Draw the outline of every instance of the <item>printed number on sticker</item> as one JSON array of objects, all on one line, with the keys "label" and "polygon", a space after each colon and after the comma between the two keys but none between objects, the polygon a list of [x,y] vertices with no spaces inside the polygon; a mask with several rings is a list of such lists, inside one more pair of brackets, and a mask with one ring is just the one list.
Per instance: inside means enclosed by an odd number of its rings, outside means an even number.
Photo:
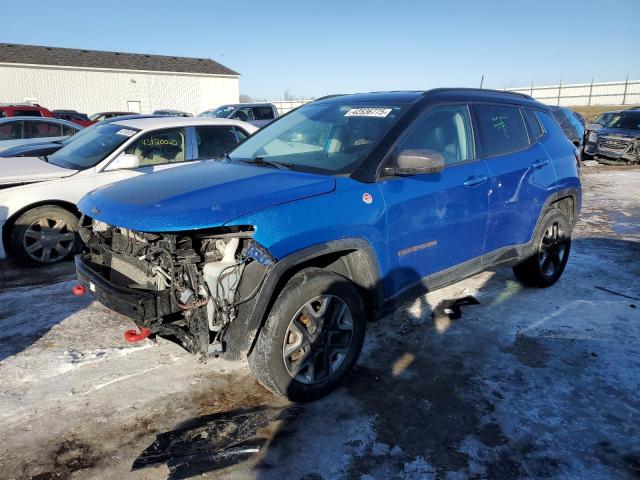
[{"label": "printed number on sticker", "polygon": [[355,108],[349,110],[345,115],[345,117],[370,117],[383,118],[387,117],[392,110],[391,108]]}]

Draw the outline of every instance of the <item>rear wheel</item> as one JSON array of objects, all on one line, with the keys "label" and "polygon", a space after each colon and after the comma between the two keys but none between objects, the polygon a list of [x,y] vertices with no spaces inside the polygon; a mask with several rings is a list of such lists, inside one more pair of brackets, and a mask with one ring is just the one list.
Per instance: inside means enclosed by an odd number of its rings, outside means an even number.
[{"label": "rear wheel", "polygon": [[249,359],[249,366],[260,383],[273,392],[294,401],[307,401],[317,399],[334,389],[356,362],[361,350],[365,333],[365,320],[362,300],[353,284],[342,276],[316,268],[305,270],[296,275],[286,284],[272,308]]},{"label": "rear wheel", "polygon": [[568,260],[571,244],[571,224],[565,213],[559,210],[552,210],[543,217],[535,241],[535,251],[528,259],[512,268],[516,277],[525,285],[539,287],[547,287],[553,285],[561,276]]},{"label": "rear wheel", "polygon": [[22,214],[15,222],[10,232],[10,251],[18,261],[28,264],[35,265],[56,263],[66,258],[77,251],[81,243],[78,234],[78,220],[74,214],[58,206],[44,206],[37,207]]}]

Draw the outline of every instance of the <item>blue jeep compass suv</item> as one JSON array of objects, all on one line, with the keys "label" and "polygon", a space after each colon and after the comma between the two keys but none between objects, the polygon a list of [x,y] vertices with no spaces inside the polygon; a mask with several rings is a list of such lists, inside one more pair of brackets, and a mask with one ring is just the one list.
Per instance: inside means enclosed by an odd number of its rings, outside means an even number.
[{"label": "blue jeep compass suv", "polygon": [[522,94],[470,89],[437,89],[424,92],[389,92],[326,97],[296,109],[251,136],[223,158],[124,181],[89,193],[78,205],[83,214],[80,231],[87,249],[75,259],[80,283],[107,307],[131,317],[142,330],[135,338],[158,334],[173,337],[195,355],[246,358],[256,377],[268,389],[297,401],[314,399],[332,390],[356,362],[363,342],[366,321],[374,319],[403,295],[414,295],[420,289],[434,289],[499,264],[511,264],[517,278],[526,285],[548,287],[558,280],[568,260],[572,230],[582,203],[577,152],[546,106]]}]

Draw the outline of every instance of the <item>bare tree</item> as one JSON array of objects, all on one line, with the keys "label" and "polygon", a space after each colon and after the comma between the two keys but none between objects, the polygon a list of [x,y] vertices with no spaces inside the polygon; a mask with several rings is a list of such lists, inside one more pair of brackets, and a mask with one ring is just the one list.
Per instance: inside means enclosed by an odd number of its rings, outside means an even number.
[{"label": "bare tree", "polygon": [[254,99],[250,96],[246,94],[241,93],[239,96],[239,99],[240,103],[250,103],[254,102]]}]

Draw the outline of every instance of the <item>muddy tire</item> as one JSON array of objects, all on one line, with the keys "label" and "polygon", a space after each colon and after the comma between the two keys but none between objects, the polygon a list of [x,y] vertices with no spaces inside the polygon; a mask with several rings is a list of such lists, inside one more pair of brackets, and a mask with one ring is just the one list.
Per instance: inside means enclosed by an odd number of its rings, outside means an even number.
[{"label": "muddy tire", "polygon": [[9,251],[12,256],[21,263],[29,265],[40,265],[56,263],[65,259],[78,252],[81,247],[81,241],[78,234],[78,219],[74,214],[58,206],[41,206],[23,213],[14,223],[9,235]]},{"label": "muddy tire", "polygon": [[249,365],[257,380],[265,387],[276,394],[298,402],[311,401],[328,393],[336,387],[357,361],[363,344],[366,323],[363,302],[354,285],[342,276],[316,268],[306,269],[292,277],[284,287],[272,308],[249,357]]},{"label": "muddy tire", "polygon": [[514,274],[519,281],[527,286],[544,288],[553,285],[562,275],[569,257],[571,242],[571,222],[563,211],[555,209],[546,213],[542,219],[534,239],[534,251],[532,255],[521,263],[513,267]]}]

